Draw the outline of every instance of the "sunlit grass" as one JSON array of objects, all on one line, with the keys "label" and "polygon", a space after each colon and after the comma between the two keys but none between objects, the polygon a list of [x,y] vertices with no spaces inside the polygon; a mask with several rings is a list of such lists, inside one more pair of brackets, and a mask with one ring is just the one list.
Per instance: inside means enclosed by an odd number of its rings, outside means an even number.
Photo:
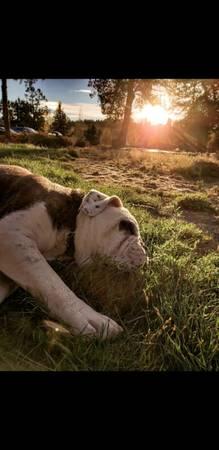
[{"label": "sunlit grass", "polygon": [[[141,232],[151,263],[135,274],[128,274],[118,270],[112,265],[103,265],[102,261],[96,260],[93,265],[82,270],[61,262],[53,263],[53,267],[71,288],[82,298],[98,310],[111,316],[123,325],[124,333],[113,341],[106,342],[64,335],[44,326],[44,320],[48,319],[48,315],[31,296],[20,289],[0,306],[0,370],[47,370],[51,371],[70,370],[158,370],[196,370],[219,370],[219,253],[210,251],[204,255],[198,251],[199,244],[207,241],[211,238],[198,227],[182,220],[181,210],[185,207],[198,211],[206,210],[211,211],[211,203],[207,196],[201,192],[191,195],[186,193],[167,197],[173,212],[171,217],[162,217],[163,199],[153,192],[140,194],[137,190],[91,183],[83,180],[72,169],[63,167],[60,158],[64,149],[54,154],[38,153],[36,148],[19,146],[12,154],[8,154],[8,148],[2,147],[1,163],[18,164],[61,184],[72,187],[80,187],[86,191],[94,187],[110,194],[117,194],[136,217],[139,222]],[[168,173],[175,168],[187,164],[185,171],[192,165],[195,158],[180,156],[165,163],[163,156],[147,160],[147,164],[152,164],[160,171],[163,165]]]}]

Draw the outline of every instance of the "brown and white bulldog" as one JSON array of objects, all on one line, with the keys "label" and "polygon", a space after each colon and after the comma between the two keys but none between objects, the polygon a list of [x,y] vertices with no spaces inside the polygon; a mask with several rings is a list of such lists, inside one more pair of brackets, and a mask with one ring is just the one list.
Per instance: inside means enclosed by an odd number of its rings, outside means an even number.
[{"label": "brown and white bulldog", "polygon": [[120,199],[116,196],[108,196],[92,189],[87,195],[78,189],[72,189],[61,186],[18,166],[0,165],[0,303],[6,298],[19,286],[26,290],[46,305],[52,316],[61,320],[70,326],[74,334],[101,336],[105,338],[114,336],[121,332],[122,328],[111,319],[95,311],[71,291],[51,267],[47,261],[68,255],[74,256],[76,263],[80,266],[91,261],[94,256],[98,255],[110,257],[117,262],[125,265],[131,270],[144,264],[146,256],[141,239],[137,222],[128,210],[124,208]]}]

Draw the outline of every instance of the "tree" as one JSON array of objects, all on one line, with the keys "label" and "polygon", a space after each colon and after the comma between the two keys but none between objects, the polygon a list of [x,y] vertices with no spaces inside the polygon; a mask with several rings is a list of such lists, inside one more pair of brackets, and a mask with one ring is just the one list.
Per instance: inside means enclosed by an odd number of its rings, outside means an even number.
[{"label": "tree", "polygon": [[3,114],[3,118],[4,122],[5,130],[6,137],[10,140],[11,136],[10,129],[10,125],[9,116],[8,105],[7,86],[7,79],[2,79],[2,98]]},{"label": "tree", "polygon": [[48,111],[46,107],[40,107],[36,109],[28,101],[19,99],[13,102],[8,102],[8,110],[10,122],[12,126],[19,126],[23,127],[24,126],[33,128],[37,130],[43,130],[45,126],[46,116]]},{"label": "tree", "polygon": [[209,132],[219,130],[219,79],[211,79],[209,80],[201,80],[202,89],[202,93],[197,99],[194,103],[193,107],[197,112],[201,114]]},{"label": "tree", "polygon": [[171,99],[171,108],[175,109],[179,112],[185,116],[198,97],[202,94],[203,90],[202,85],[202,80],[196,79],[166,79],[164,80],[160,80],[160,86],[164,89]]},{"label": "tree", "polygon": [[126,144],[128,130],[131,118],[132,107],[135,100],[136,106],[142,106],[145,101],[154,101],[153,90],[152,90],[155,80],[118,79],[90,79],[88,85],[92,90],[90,97],[94,97],[97,93],[101,106],[102,113],[107,115],[108,118],[114,120],[122,120],[122,124],[119,139],[119,145],[122,146]]},{"label": "tree", "polygon": [[130,123],[132,106],[135,95],[134,86],[134,80],[129,80],[127,88],[127,94],[124,112],[124,116],[122,126],[120,138],[121,145],[126,145],[126,144],[128,129]]},{"label": "tree", "polygon": [[58,106],[54,115],[54,117],[51,126],[51,130],[54,131],[58,131],[65,135],[67,131],[68,131],[71,124],[71,122],[69,118],[67,116],[62,109],[62,105],[61,101],[59,101]]},{"label": "tree", "polygon": [[40,89],[36,89],[34,86],[37,80],[35,79],[28,79],[24,81],[26,87],[25,94],[26,102],[20,103],[20,106],[22,106],[26,112],[26,116],[25,118],[26,122],[26,126],[28,126],[37,129],[35,130],[40,130],[44,129],[45,122],[45,118],[48,113],[48,109],[47,106],[43,106],[43,102],[47,101],[46,97]]},{"label": "tree", "polygon": [[195,136],[199,144],[206,146],[210,133],[219,129],[219,79],[196,79],[180,80],[176,79],[174,80],[168,80],[165,87],[172,100],[172,106],[179,109],[184,114],[184,118],[181,121],[181,128],[192,135]]},{"label": "tree", "polygon": [[7,93],[7,80],[2,80],[2,106],[4,123],[7,124],[7,128],[5,124],[6,133],[10,139],[10,122],[14,125],[21,126],[25,126],[33,128],[40,130],[44,128],[45,121],[45,117],[48,113],[48,108],[41,103],[47,99],[40,89],[35,89],[34,85],[37,80],[35,79],[28,79],[26,80],[20,80],[20,82],[24,81],[26,88],[25,92],[25,96],[26,100],[22,100],[18,98],[15,102],[8,102]]}]

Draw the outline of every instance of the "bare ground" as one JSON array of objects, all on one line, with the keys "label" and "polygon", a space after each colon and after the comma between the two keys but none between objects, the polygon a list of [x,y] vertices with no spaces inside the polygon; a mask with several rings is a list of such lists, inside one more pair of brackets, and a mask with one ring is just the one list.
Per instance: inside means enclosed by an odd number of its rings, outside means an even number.
[{"label": "bare ground", "polygon": [[[86,153],[84,157],[83,151],[81,157],[69,162],[62,162],[62,166],[66,169],[73,170],[87,181],[103,185],[117,185],[126,188],[133,188],[136,192],[144,194],[172,195],[201,192],[206,194],[216,207],[219,208],[219,180],[214,179],[203,182],[196,180],[187,179],[181,175],[165,173],[161,174],[152,171],[150,166],[148,169],[146,164],[137,163],[124,160],[101,159],[96,155]],[[217,249],[219,244],[219,215],[211,211],[200,211],[184,210],[182,214],[182,218],[195,224],[210,235],[212,239],[206,244],[206,250]]]}]

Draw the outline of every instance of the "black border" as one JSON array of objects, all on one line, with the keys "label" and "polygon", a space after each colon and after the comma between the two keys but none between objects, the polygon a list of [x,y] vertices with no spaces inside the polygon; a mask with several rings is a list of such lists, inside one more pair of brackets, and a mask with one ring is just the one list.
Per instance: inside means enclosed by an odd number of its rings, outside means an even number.
[{"label": "black border", "polygon": [[218,54],[218,16],[215,8],[208,5],[192,8],[192,4],[168,4],[156,3],[119,5],[113,2],[111,4],[77,3],[66,5],[60,4],[58,8],[43,8],[39,7],[32,13],[26,8],[19,5],[18,11],[2,15],[2,25],[5,24],[5,29],[2,33],[0,61],[0,74],[7,78],[155,78],[218,78],[219,73]]},{"label": "black border", "polygon": [[[168,29],[168,23],[165,21],[165,33],[154,40],[157,29],[157,24],[145,34],[145,29],[140,23],[136,38],[134,39],[136,31],[127,26],[119,29],[120,40],[118,34],[107,36],[107,24],[93,37],[95,25],[88,30],[85,42],[81,42],[80,30],[75,27],[77,21],[74,19],[69,33],[65,33],[65,24],[59,24],[64,38],[58,42],[53,38],[55,34],[53,25],[41,38],[38,33],[35,40],[30,28],[25,33],[23,41],[18,41],[14,47],[2,39],[0,75],[7,78],[145,78],[219,78],[219,67],[217,55],[218,38],[210,33],[203,27],[198,35],[195,25],[188,35],[187,22],[182,33],[181,27],[175,40],[173,37],[177,27]],[[88,372],[73,373],[69,372],[0,372],[1,399],[10,406],[12,401],[17,403],[26,414],[25,403],[35,404],[41,401],[41,407],[47,412],[51,404],[57,414],[59,402],[70,406],[71,414],[81,404],[84,411],[83,418],[97,413],[97,429],[101,415],[105,414],[107,408],[113,407],[114,414],[121,413],[121,409],[127,408],[127,413],[135,412],[137,403],[142,406],[144,417],[149,414],[156,422],[161,411],[163,420],[171,413],[171,418],[183,405],[186,409],[186,419],[190,413],[194,419],[198,409],[200,414],[210,412],[209,401],[218,405],[218,373],[208,372]],[[22,24],[13,39],[20,38]],[[145,425],[145,433],[147,433],[147,422]]]},{"label": "black border", "polygon": [[[45,372],[41,371],[37,372],[25,371],[4,371],[0,372],[0,382],[1,388],[10,388],[16,390],[18,386],[28,389],[38,386],[43,389],[48,389],[48,393],[53,390],[59,388],[66,392],[70,388],[70,392],[74,386],[74,395],[81,394],[80,387],[86,393],[89,391],[94,393],[93,388],[98,386],[98,392],[103,392],[102,388],[109,394],[111,387],[115,388],[115,394],[119,392],[121,397],[129,392],[130,396],[134,393],[141,393],[142,400],[146,396],[148,399],[153,398],[158,398],[160,395],[167,398],[172,393],[177,394],[177,398],[189,395],[200,397],[200,401],[206,395],[210,397],[214,392],[214,400],[219,399],[219,391],[215,383],[218,383],[219,376],[218,372],[211,371],[207,372],[201,371],[168,371],[164,372],[153,371],[149,372],[145,371],[97,371],[80,371],[76,372],[52,371]],[[188,390],[184,393],[184,386]],[[5,392],[3,389],[1,395]]]},{"label": "black border", "polygon": [[[95,26],[88,29],[83,41],[81,37],[84,29],[71,28],[67,30],[62,23],[60,29],[66,39],[57,40],[53,29],[45,34],[26,33],[19,43],[12,44],[6,41],[1,49],[0,66],[0,76],[8,78],[131,78],[219,78],[218,49],[218,37],[213,35],[217,30],[214,26],[208,31],[203,27],[198,30],[190,25],[186,26],[183,34],[182,27],[177,28],[177,24],[161,28],[158,34],[158,25],[151,30],[140,27],[130,32],[129,28],[122,27],[118,37],[118,31],[111,35],[107,31],[107,23],[104,29],[100,27],[95,30]],[[22,33],[22,27],[19,31],[19,38]]]},{"label": "black border", "polygon": [[[42,425],[51,430],[51,438],[57,437],[57,431],[63,430],[63,438],[72,433],[72,441],[74,445],[79,426],[81,425],[81,438],[91,440],[98,439],[102,432],[105,437],[104,442],[109,445],[110,438],[117,429],[122,434],[123,440],[133,435],[136,442],[143,437],[144,445],[151,439],[153,446],[159,438],[163,442],[170,444],[174,442],[181,445],[185,438],[185,444],[191,443],[191,434],[193,433],[196,441],[206,433],[208,421],[210,422],[210,433],[207,434],[208,444],[217,428],[217,407],[219,399],[218,380],[218,373],[213,372],[47,372],[0,372],[1,396],[1,409],[8,418],[10,427],[13,419],[18,427],[19,422],[26,431],[30,427],[34,434]],[[87,433],[87,424],[91,429],[91,435]]]},{"label": "black border", "polygon": [[39,64],[32,60],[27,61],[20,58],[19,61],[11,60],[7,60],[7,58],[1,58],[0,78],[17,79],[34,78],[43,79],[79,79],[102,78],[129,78],[152,79],[169,79],[182,78],[201,79],[219,78],[219,65],[213,60],[209,57],[201,61],[197,58],[190,59],[192,56],[180,54],[173,60],[166,56],[164,61],[163,55],[155,61],[152,57],[147,56],[147,62],[143,63],[143,61],[136,58],[132,57],[131,61],[122,60],[117,53],[117,60],[98,59],[97,56],[91,61],[89,57],[83,61],[80,54],[77,58],[77,62],[73,63],[69,61],[65,61],[60,64],[58,61],[41,58]]}]

